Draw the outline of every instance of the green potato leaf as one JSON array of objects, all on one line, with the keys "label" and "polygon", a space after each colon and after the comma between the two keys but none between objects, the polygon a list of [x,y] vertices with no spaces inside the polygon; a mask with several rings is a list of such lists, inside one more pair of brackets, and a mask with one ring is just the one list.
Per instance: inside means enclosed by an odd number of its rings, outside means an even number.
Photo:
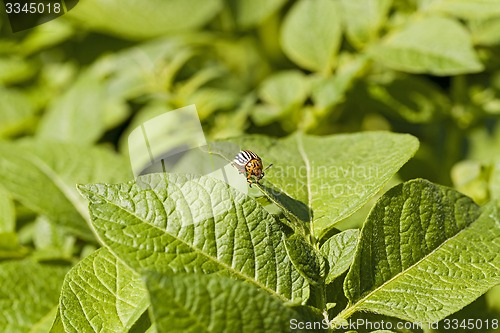
[{"label": "green potato leaf", "polygon": [[395,317],[415,322],[432,322],[440,320],[462,308],[500,282],[500,202],[491,202],[482,210],[469,198],[449,188],[436,185],[424,180],[417,179],[398,185],[382,196],[370,213],[362,230],[354,261],[344,283],[344,290],[349,300],[349,306],[339,314],[338,318],[346,318],[356,311],[368,311]]},{"label": "green potato leaf", "polygon": [[199,178],[177,174],[152,174],[138,178],[137,182],[113,185],[101,184],[79,186],[80,193],[89,200],[92,225],[100,241],[114,253],[137,271],[184,272],[219,273],[232,276],[248,282],[284,301],[304,302],[309,296],[309,287],[307,281],[295,267],[288,256],[280,223],[253,199],[244,195],[223,182],[204,176]]}]

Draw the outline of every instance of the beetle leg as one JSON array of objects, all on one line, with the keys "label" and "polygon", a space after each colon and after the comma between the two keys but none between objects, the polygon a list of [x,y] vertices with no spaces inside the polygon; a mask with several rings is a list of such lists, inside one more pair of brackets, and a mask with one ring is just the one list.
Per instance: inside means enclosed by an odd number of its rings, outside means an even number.
[{"label": "beetle leg", "polygon": [[251,177],[252,173],[250,169],[249,173],[248,171],[246,177],[247,178],[247,182],[250,184],[252,183],[251,181]]}]

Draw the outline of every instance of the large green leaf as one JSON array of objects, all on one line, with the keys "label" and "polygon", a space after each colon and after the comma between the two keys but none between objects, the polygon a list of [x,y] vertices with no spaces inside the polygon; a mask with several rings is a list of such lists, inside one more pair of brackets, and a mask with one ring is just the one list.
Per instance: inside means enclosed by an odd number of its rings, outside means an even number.
[{"label": "large green leaf", "polygon": [[339,13],[339,7],[335,1],[323,0],[301,0],[296,2],[287,15],[283,24],[281,35],[281,42],[284,52],[289,58],[300,66],[314,71],[323,72],[329,72],[333,66],[336,54],[340,45],[341,37],[341,17]]},{"label": "large green leaf", "polygon": [[500,202],[493,202],[482,210],[469,198],[449,188],[436,185],[424,180],[413,180],[395,187],[382,196],[369,215],[362,231],[354,262],[343,285],[350,303],[338,318],[346,318],[356,311],[368,311],[400,318],[411,321],[428,322],[438,321],[464,307],[492,287],[500,282]]},{"label": "large green leaf", "polygon": [[400,30],[396,30],[385,38],[380,44],[373,47],[370,52],[377,61],[392,69],[414,73],[426,73],[438,75],[452,75],[478,72],[484,69],[472,46],[471,38],[467,30],[457,22],[451,19],[442,17],[425,17],[408,23]]},{"label": "large green leaf", "polygon": [[41,264],[28,259],[20,261],[9,261],[0,263],[0,301],[0,325],[2,332],[17,333],[25,333],[40,322],[46,322],[46,318],[50,313],[55,314],[52,310],[57,304],[60,288],[68,267]]},{"label": "large green leaf", "polygon": [[113,0],[109,1],[87,0],[81,2],[65,16],[73,18],[94,29],[123,37],[135,39],[142,39],[161,36],[170,33],[194,29],[208,22],[220,9],[223,1],[217,0],[198,1],[194,0],[153,0],[146,2],[139,2],[132,0]]},{"label": "large green leaf", "polygon": [[102,243],[136,270],[151,270],[161,272],[196,272],[211,273],[218,272],[236,277],[261,288],[283,300],[305,301],[309,293],[308,283],[295,268],[287,254],[280,225],[270,214],[253,199],[240,193],[223,182],[207,177],[196,178],[184,175],[166,174],[153,174],[139,178],[137,183],[110,185],[102,184],[79,186],[80,191],[90,202],[90,212],[93,226],[98,237]]},{"label": "large green leaf", "polygon": [[147,273],[146,282],[150,296],[154,321],[159,332],[175,333],[200,332],[228,333],[239,332],[245,333],[262,332],[290,332],[290,320],[296,319],[300,316],[277,299],[244,282],[225,277],[196,274],[163,275]]},{"label": "large green leaf", "polygon": [[88,212],[85,206],[85,201],[78,195],[75,185],[79,182],[106,181],[112,182],[123,181],[129,178],[130,168],[126,160],[107,149],[82,146],[49,141],[25,141],[16,143],[0,143],[0,183],[17,199],[26,206],[41,214],[45,215],[53,222],[63,226],[80,236],[89,239],[94,239],[86,223],[88,219]]},{"label": "large green leaf", "polygon": [[[383,186],[415,152],[418,147],[418,141],[413,136],[383,132],[368,132],[364,133],[318,137],[298,133],[283,139],[276,139],[263,136],[248,136],[232,139],[231,142],[238,144],[241,149],[251,149],[261,157],[265,165],[273,163],[273,167],[265,172],[265,181],[271,183],[288,196],[300,201],[312,210],[312,216],[308,217],[315,235],[319,238],[335,224],[353,213],[379,191]],[[234,157],[228,152],[219,152],[231,161]]]},{"label": "large green leaf", "polygon": [[140,276],[130,268],[123,263],[105,248],[101,248],[80,262],[69,271],[64,280],[59,304],[60,308],[61,320],[66,332],[128,332],[146,310],[149,305],[148,295]]}]

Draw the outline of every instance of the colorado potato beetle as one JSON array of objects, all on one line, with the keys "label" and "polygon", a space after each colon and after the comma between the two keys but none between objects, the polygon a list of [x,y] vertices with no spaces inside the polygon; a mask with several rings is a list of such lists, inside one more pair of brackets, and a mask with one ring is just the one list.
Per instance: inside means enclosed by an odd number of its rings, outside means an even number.
[{"label": "colorado potato beetle", "polygon": [[264,171],[273,165],[272,164],[267,167],[263,170],[263,164],[261,159],[258,155],[253,152],[249,150],[241,150],[235,157],[232,164],[240,173],[246,173],[247,182],[252,186],[252,176],[254,176],[257,182],[264,177]]}]

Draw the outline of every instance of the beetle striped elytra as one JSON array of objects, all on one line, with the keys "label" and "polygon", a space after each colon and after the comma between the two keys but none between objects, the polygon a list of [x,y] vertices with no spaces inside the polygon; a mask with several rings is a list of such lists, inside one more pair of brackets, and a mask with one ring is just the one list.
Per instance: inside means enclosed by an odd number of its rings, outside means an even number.
[{"label": "beetle striped elytra", "polygon": [[252,181],[251,177],[254,176],[257,182],[264,177],[264,171],[273,165],[271,164],[263,170],[263,164],[261,159],[258,155],[253,152],[249,150],[241,150],[235,157],[232,164],[240,173],[246,173],[247,182],[252,186]]}]

